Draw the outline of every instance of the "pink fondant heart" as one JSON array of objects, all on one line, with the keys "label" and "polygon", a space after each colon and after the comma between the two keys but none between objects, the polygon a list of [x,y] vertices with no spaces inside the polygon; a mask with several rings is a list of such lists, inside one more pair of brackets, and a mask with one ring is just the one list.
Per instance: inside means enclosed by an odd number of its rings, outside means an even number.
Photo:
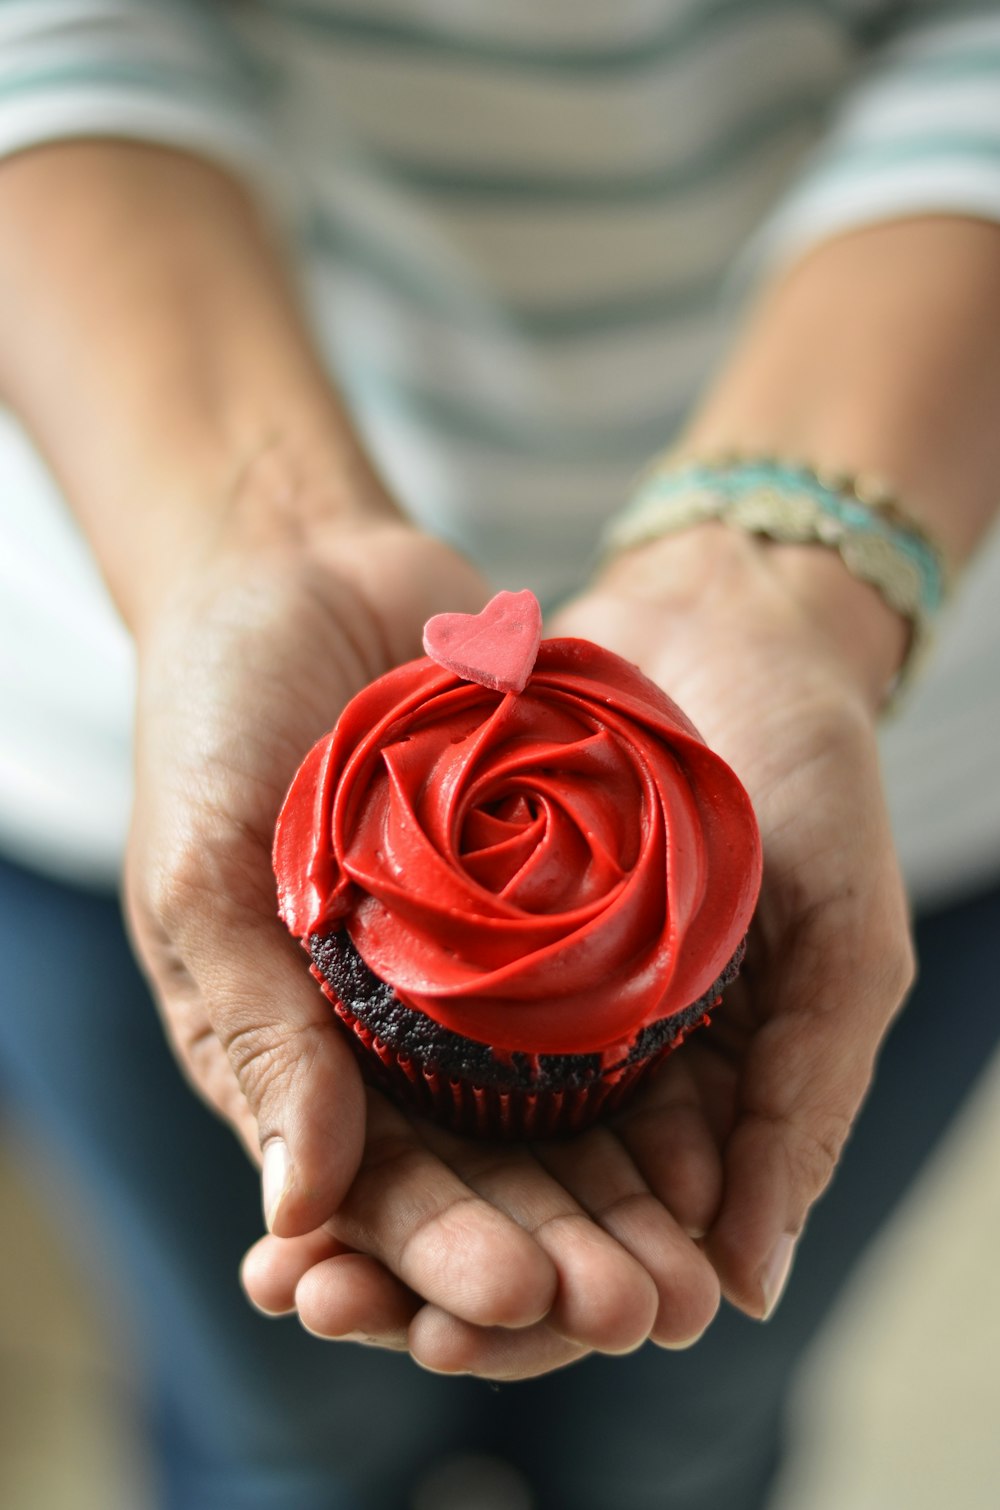
[{"label": "pink fondant heart", "polygon": [[426,654],[439,665],[462,678],[501,692],[522,692],[533,670],[541,639],[542,619],[540,605],[532,592],[526,589],[519,592],[502,591],[495,595],[479,614],[443,613],[428,619],[423,632],[423,644]]}]

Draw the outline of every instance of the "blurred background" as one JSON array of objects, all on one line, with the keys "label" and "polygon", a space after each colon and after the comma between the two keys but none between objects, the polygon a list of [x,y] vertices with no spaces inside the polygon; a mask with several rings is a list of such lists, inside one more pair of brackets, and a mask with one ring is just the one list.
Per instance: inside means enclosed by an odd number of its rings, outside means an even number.
[{"label": "blurred background", "polygon": [[[808,1360],[796,1394],[796,1445],[771,1510],[970,1510],[995,1510],[1000,1501],[1000,1295],[996,1280],[1000,1233],[1000,1064],[995,1061],[943,1147],[860,1269]],[[0,1140],[0,1505],[5,1510],[150,1510],[148,1478],[132,1420],[125,1318],[116,1312],[112,1293],[96,1308],[88,1259],[68,1250],[62,1231],[65,1204],[54,1200],[12,1128]],[[521,1485],[477,1463],[455,1463],[418,1487],[407,1510],[539,1510]]]}]

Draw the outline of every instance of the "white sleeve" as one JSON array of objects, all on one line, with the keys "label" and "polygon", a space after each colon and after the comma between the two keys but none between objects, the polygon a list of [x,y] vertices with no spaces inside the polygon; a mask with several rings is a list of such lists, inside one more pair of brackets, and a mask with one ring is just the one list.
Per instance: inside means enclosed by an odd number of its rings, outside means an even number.
[{"label": "white sleeve", "polygon": [[830,129],[802,175],[754,239],[749,258],[752,264],[790,259],[824,238],[862,225],[926,213],[951,213],[1000,221],[1000,5],[973,0],[925,0],[907,8],[906,18],[870,55],[860,77],[841,102]]},{"label": "white sleeve", "polygon": [[266,183],[271,175],[262,80],[226,20],[223,6],[182,0],[0,0],[0,156],[58,139],[111,136],[187,149]]}]

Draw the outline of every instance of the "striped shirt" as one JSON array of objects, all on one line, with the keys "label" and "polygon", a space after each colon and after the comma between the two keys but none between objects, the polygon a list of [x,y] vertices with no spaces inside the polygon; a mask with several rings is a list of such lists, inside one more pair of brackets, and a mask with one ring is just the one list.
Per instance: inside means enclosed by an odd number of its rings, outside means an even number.
[{"label": "striped shirt", "polygon": [[[248,178],[272,205],[296,254],[317,337],[370,449],[411,514],[470,553],[501,585],[530,586],[550,602],[585,579],[600,525],[650,454],[665,445],[728,343],[741,302],[761,271],[852,225],[936,210],[1000,219],[1000,13],[996,4],[889,0],[362,0],[0,0],[0,154],[50,140],[99,134],[192,149]],[[128,809],[132,650],[64,504],[13,419],[0,423],[0,843],[59,874],[107,877],[118,867]],[[988,548],[924,691],[886,740],[891,792],[904,861],[917,891],[956,887],[1000,864],[1000,547]]]}]

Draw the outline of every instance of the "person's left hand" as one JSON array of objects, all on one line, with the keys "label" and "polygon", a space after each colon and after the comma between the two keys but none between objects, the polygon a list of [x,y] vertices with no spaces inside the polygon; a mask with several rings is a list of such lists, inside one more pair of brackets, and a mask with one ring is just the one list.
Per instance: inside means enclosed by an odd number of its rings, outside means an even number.
[{"label": "person's left hand", "polygon": [[[598,640],[636,662],[671,692],[743,779],[755,803],[765,847],[765,883],[743,978],[729,992],[711,1030],[700,1033],[652,1077],[617,1118],[573,1140],[508,1149],[470,1144],[420,1124],[422,1135],[462,1177],[535,1231],[566,1203],[591,1214],[650,1273],[658,1299],[652,1339],[672,1346],[695,1339],[714,1314],[719,1279],[727,1296],[749,1315],[763,1317],[774,1307],[810,1206],[826,1185],[867,1086],[875,1053],[912,972],[906,912],[879,783],[864,658],[829,633],[820,593],[793,591],[760,546],[708,537],[665,554],[663,545],[618,566],[596,588],[567,608],[555,628]],[[247,1255],[243,1281],[255,1304],[274,1313],[295,1307],[311,1331],[409,1347],[417,1361],[444,1370],[514,1378],[550,1369],[583,1354],[557,1304],[539,1325],[516,1332],[474,1328],[387,1281],[342,1248],[335,1231],[285,1243],[266,1238]],[[848,595],[863,622],[868,600],[835,559],[807,562],[810,583]]]}]

